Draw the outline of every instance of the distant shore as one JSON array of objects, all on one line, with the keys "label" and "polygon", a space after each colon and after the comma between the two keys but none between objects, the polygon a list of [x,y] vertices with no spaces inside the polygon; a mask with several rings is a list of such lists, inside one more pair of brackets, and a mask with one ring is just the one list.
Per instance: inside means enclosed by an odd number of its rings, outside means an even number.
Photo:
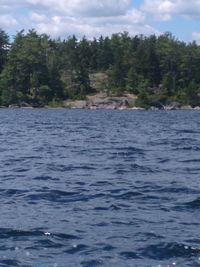
[{"label": "distant shore", "polygon": [[200,106],[193,107],[189,105],[182,105],[182,107],[179,103],[173,102],[169,103],[165,105],[158,103],[154,107],[154,105],[146,107],[140,107],[135,105],[135,100],[138,98],[133,94],[126,94],[122,96],[109,96],[104,93],[99,93],[94,95],[88,96],[83,100],[68,100],[58,103],[51,103],[47,105],[35,105],[23,102],[19,104],[11,104],[7,106],[0,106],[0,108],[8,108],[12,109],[19,108],[27,109],[40,108],[54,109],[58,108],[73,109],[85,109],[98,110],[102,109],[109,110],[200,110]]},{"label": "distant shore", "polygon": [[148,108],[137,107],[129,108],[118,109],[104,108],[78,108],[74,107],[70,108],[61,106],[57,107],[45,106],[43,107],[32,107],[28,108],[22,107],[0,107],[0,109],[63,109],[80,110],[114,110],[118,110],[141,111],[156,111],[163,110],[167,111],[174,110],[200,110],[200,109],[199,105],[198,107],[191,108],[193,107],[183,107],[172,109],[168,108],[164,108],[164,109],[152,107]]},{"label": "distant shore", "polygon": [[66,109],[79,110],[83,109],[88,110],[122,110],[137,111],[141,110],[145,111],[156,111],[163,110],[167,111],[174,110],[200,110],[200,107],[198,106],[194,107],[188,106],[182,106],[178,107],[164,106],[161,108],[156,107],[152,106],[148,108],[138,107],[118,107],[120,108],[108,106],[100,107],[98,106],[84,107],[70,106],[72,107],[66,106],[52,106],[48,105],[44,106],[32,106],[26,107],[18,105],[12,104],[14,105],[4,106],[0,106],[0,109]]}]

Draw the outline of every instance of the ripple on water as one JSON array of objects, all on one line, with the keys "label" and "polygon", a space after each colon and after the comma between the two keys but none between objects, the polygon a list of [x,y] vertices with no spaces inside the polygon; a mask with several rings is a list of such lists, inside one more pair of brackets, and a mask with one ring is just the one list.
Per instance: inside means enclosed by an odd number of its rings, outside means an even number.
[{"label": "ripple on water", "polygon": [[162,243],[164,242],[156,244],[148,245],[146,248],[142,249],[142,256],[148,257],[152,259],[162,260],[166,259],[177,258],[181,257],[182,258],[190,258],[196,256],[200,254],[200,249],[182,244],[180,244],[175,242],[167,243]]},{"label": "ripple on water", "polygon": [[0,137],[0,214],[0,266],[5,267],[17,266],[22,267],[72,267],[76,266],[89,267],[97,266],[114,267],[135,266],[146,267],[165,266],[194,267],[199,266],[200,251],[199,244],[199,223],[200,193],[199,178],[200,122],[199,112],[175,111],[166,112],[86,110],[48,110],[44,109],[22,110],[0,109],[1,120]]}]

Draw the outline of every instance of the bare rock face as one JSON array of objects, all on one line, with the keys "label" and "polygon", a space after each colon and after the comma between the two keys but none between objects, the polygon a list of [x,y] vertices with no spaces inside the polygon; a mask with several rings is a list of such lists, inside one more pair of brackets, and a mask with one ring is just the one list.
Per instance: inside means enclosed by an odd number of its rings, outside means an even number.
[{"label": "bare rock face", "polygon": [[25,102],[21,102],[20,105],[21,108],[33,108],[32,105],[29,104]]},{"label": "bare rock face", "polygon": [[130,107],[130,101],[129,97],[126,96],[122,97],[105,97],[95,96],[97,97],[89,98],[88,101],[88,108],[95,109],[126,109]]},{"label": "bare rock face", "polygon": [[181,109],[184,110],[192,110],[193,109],[192,106],[188,105],[184,105],[186,106],[182,106]]},{"label": "bare rock face", "polygon": [[90,109],[119,109],[121,110],[126,109],[131,107],[135,99],[135,97],[129,94],[121,97],[108,96],[104,93],[98,93],[98,94],[90,96],[87,96],[87,99],[85,100],[68,101],[65,103],[65,107],[67,107],[77,109],[81,109],[85,108]]},{"label": "bare rock face", "polygon": [[71,103],[71,105],[72,108],[80,109],[87,108],[88,104],[87,105],[87,101],[83,100],[78,100]]},{"label": "bare rock face", "polygon": [[19,105],[15,104],[11,104],[7,107],[10,108],[19,108]]}]

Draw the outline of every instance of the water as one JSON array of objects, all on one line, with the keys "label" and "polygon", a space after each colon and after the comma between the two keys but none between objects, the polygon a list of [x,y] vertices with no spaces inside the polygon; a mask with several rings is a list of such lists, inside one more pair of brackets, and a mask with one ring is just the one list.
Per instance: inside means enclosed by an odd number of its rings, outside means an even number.
[{"label": "water", "polygon": [[160,267],[169,266],[200,266],[200,185],[199,181],[200,169],[200,111],[140,111],[50,110],[0,109],[0,116],[0,263],[0,267],[76,267],[80,266],[84,267],[103,266],[107,267],[150,266]]}]

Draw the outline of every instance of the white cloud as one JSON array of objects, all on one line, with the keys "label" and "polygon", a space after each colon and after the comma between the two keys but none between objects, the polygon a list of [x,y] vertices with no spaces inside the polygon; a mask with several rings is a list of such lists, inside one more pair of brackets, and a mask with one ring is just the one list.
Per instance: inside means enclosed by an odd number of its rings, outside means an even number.
[{"label": "white cloud", "polygon": [[102,1],[96,0],[92,0],[88,1],[82,0],[69,0],[65,6],[66,15],[69,11],[69,14],[74,15],[80,15],[90,17],[114,16],[124,15],[130,7],[130,0],[118,0],[120,1],[112,0],[100,0]]},{"label": "white cloud", "polygon": [[200,32],[193,32],[192,35],[192,40],[195,40],[197,43],[198,44],[200,45]]},{"label": "white cloud", "polygon": [[[41,33],[45,32],[55,37],[66,37],[75,33],[79,37],[84,35],[90,38],[95,36],[97,37],[101,35],[109,35],[116,32],[128,31],[131,35],[140,34],[149,34],[158,33],[154,28],[147,24],[146,20],[146,16],[144,12],[133,8],[131,4],[131,0],[53,0],[0,0],[0,14],[3,18],[0,21],[0,28],[3,28],[7,30],[17,30],[34,28]],[[6,16],[10,18],[6,24]]]},{"label": "white cloud", "polygon": [[200,19],[200,1],[198,0],[189,0],[191,1],[183,0],[178,0],[177,5],[176,3],[176,7],[178,11],[178,13],[184,15],[188,17],[193,18],[199,17]]},{"label": "white cloud", "polygon": [[155,18],[162,20],[167,20],[171,19],[171,15],[173,11],[174,7],[173,6],[173,2],[169,0],[144,0],[144,3],[142,7],[142,10],[147,13],[153,14]]},{"label": "white cloud", "polygon": [[182,15],[189,18],[196,18],[200,17],[200,1],[198,0],[189,0],[191,1],[185,0],[144,0],[144,2],[142,6],[142,10],[146,13],[153,14],[154,18],[161,20],[169,20],[175,15]]},{"label": "white cloud", "polygon": [[39,14],[35,12],[31,12],[29,15],[31,21],[35,22],[36,23],[41,23],[46,21],[47,19],[48,18],[44,15]]},{"label": "white cloud", "polygon": [[[130,7],[131,0],[117,0],[119,1],[113,0],[100,0],[102,1],[96,0],[41,0],[22,0],[24,1],[19,1],[19,5],[23,5],[29,8],[36,10],[46,10],[54,12],[58,12],[69,16],[84,16],[88,17],[109,16],[114,16],[121,15],[125,14]],[[17,4],[18,2],[13,0],[11,1]]]},{"label": "white cloud", "polygon": [[32,23],[39,32],[45,32],[53,36],[59,36],[66,37],[75,33],[76,35],[80,37],[84,35],[90,38],[101,35],[105,36],[110,35],[113,33],[127,31],[132,35],[141,34],[148,34],[158,33],[157,31],[148,25],[145,24],[145,19],[144,15],[140,12],[136,10],[132,10],[123,16],[99,17],[78,17],[56,16],[41,16],[35,13],[30,14],[30,18]]},{"label": "white cloud", "polygon": [[17,20],[10,15],[6,15],[6,14],[4,15],[0,15],[0,28],[6,28],[6,29],[8,28],[17,26],[18,24]]}]

